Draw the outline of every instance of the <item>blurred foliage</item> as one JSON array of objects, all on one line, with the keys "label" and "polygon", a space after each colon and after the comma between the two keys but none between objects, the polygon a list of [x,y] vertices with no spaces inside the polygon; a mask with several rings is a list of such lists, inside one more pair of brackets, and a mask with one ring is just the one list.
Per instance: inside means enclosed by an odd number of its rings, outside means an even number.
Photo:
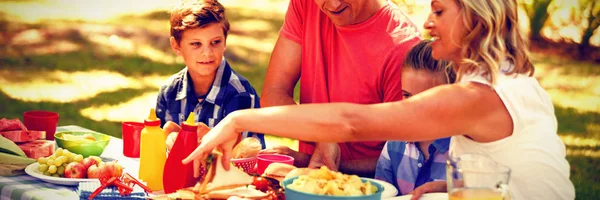
[{"label": "blurred foliage", "polygon": [[549,16],[548,9],[549,5],[551,4],[552,0],[528,0],[520,2],[528,16],[530,20],[530,36],[532,40],[537,41],[541,40],[541,31],[545,24]]}]

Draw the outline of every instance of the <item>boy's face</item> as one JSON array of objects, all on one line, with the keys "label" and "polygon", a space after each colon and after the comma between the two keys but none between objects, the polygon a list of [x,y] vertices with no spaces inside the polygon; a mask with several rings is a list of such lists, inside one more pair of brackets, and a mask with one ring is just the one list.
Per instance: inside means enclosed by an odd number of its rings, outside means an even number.
[{"label": "boy's face", "polygon": [[440,85],[447,83],[445,76],[443,72],[437,73],[433,73],[426,70],[417,70],[407,67],[402,70],[402,75],[401,79],[403,98],[405,99],[412,96],[431,88]]},{"label": "boy's face", "polygon": [[205,27],[185,30],[181,36],[181,40],[178,44],[172,36],[170,41],[173,49],[178,55],[183,57],[184,61],[187,66],[190,73],[197,76],[214,76],[218,67],[222,61],[223,54],[225,50],[226,41],[221,23],[212,23]]}]

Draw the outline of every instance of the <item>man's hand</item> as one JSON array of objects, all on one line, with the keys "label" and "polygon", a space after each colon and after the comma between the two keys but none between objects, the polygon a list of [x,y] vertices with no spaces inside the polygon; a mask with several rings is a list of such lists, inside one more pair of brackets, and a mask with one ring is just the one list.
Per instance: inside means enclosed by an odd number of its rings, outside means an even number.
[{"label": "man's hand", "polygon": [[321,166],[325,166],[333,171],[338,171],[340,164],[341,155],[340,153],[340,149],[337,143],[317,143],[315,150],[308,166],[310,168],[320,168]]},{"label": "man's hand", "polygon": [[431,182],[428,182],[416,188],[411,192],[408,194],[412,194],[411,200],[418,200],[422,195],[426,193],[439,192],[446,192],[447,188],[446,189],[447,186],[446,181],[435,181]]},{"label": "man's hand", "polygon": [[297,167],[307,167],[309,162],[310,158],[311,155],[300,152],[298,152],[285,146],[276,146],[271,148],[262,150],[259,154],[279,154],[286,155],[290,156],[294,158],[294,165]]}]

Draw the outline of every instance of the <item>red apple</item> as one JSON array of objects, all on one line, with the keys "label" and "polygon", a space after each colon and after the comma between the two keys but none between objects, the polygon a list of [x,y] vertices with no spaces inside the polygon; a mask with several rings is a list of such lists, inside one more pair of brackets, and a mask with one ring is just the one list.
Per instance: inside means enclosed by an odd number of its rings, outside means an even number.
[{"label": "red apple", "polygon": [[90,166],[88,169],[87,174],[88,178],[96,178],[100,179],[100,178],[104,177],[108,178],[112,176],[112,172],[106,167],[105,163],[101,163],[99,164]]},{"label": "red apple", "polygon": [[67,178],[86,178],[87,173],[86,170],[85,166],[83,164],[76,162],[70,162],[66,167],[64,171],[64,176]]},{"label": "red apple", "polygon": [[89,158],[85,158],[80,162],[82,163],[86,170],[90,170],[88,169],[93,165],[95,165],[99,163],[96,159],[91,158],[87,157]]},{"label": "red apple", "polygon": [[108,170],[109,171],[111,172],[111,176],[114,177],[120,177],[122,175],[123,169],[121,165],[114,161],[110,162],[106,162],[105,165]]}]

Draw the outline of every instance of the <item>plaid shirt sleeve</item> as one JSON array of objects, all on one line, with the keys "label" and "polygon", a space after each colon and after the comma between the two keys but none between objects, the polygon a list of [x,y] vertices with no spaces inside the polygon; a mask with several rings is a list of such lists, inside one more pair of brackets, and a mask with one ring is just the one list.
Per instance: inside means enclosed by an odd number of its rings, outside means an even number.
[{"label": "plaid shirt sleeve", "polygon": [[[223,118],[230,114],[230,113],[235,111],[238,110],[252,108],[258,108],[260,107],[259,102],[259,97],[254,93],[248,92],[245,92],[237,94],[223,107],[224,114]],[[254,137],[258,139],[261,143],[262,149],[266,148],[266,144],[264,139],[264,135],[259,133],[248,132],[246,137]]]},{"label": "plaid shirt sleeve", "polygon": [[377,162],[377,165],[375,173],[375,179],[382,180],[393,184],[395,181],[395,175],[393,166],[387,149],[388,148],[388,144],[387,141],[382,150],[379,158]]}]

